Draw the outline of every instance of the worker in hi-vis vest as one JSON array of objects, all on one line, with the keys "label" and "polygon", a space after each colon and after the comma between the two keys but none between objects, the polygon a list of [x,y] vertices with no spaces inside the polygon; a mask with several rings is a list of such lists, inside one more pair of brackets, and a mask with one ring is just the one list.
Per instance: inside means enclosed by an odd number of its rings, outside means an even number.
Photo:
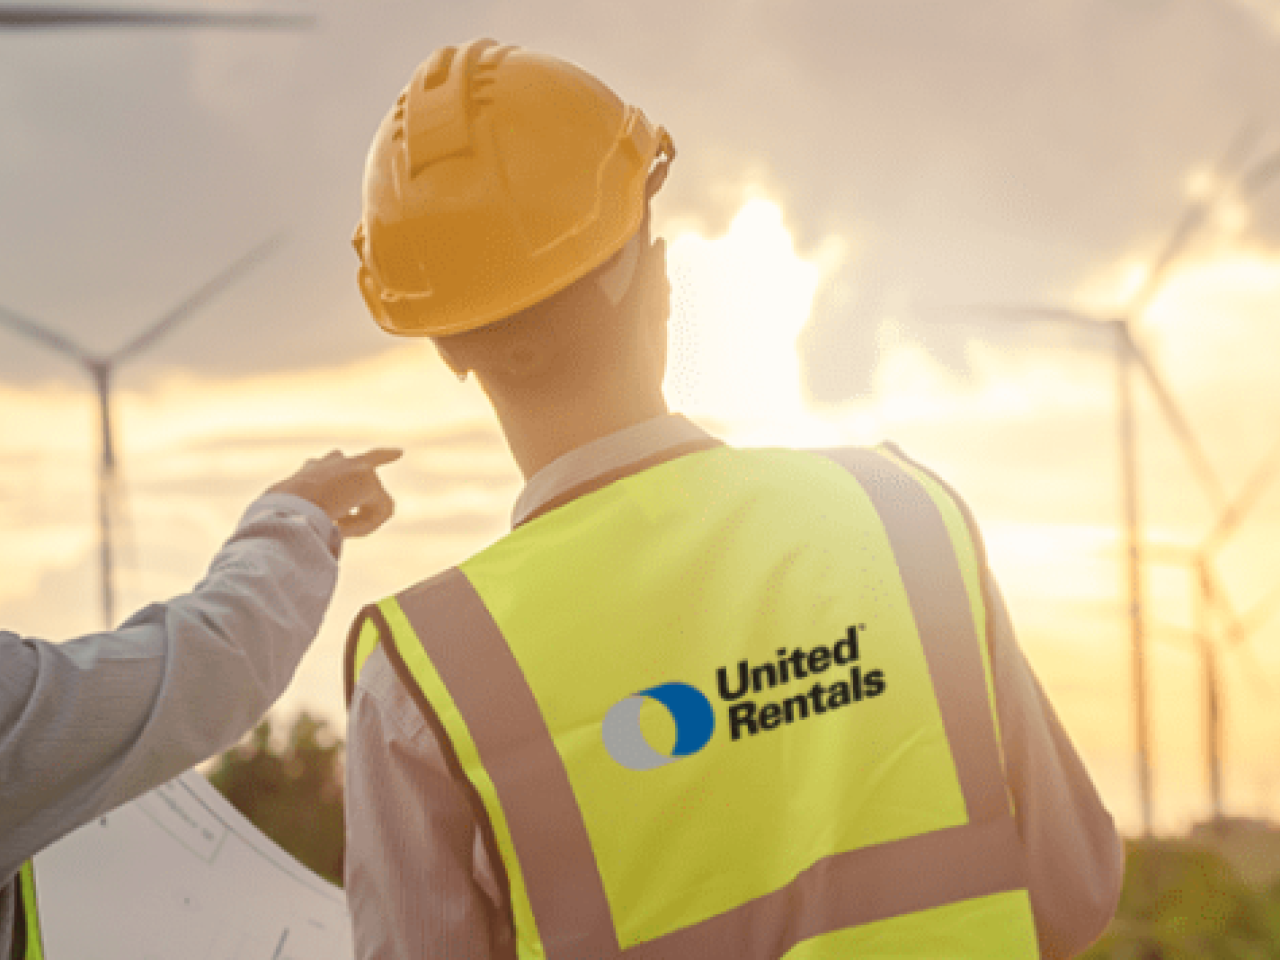
[{"label": "worker in hi-vis vest", "polygon": [[438,50],[418,68],[376,133],[365,167],[362,217],[355,233],[359,285],[374,320],[394,335],[429,337],[454,374],[479,378],[526,482],[505,537],[453,568],[362,609],[351,630],[344,674],[349,705],[346,882],[359,960],[418,960],[425,957],[672,960],[877,957],[1016,958],[1072,956],[1100,935],[1118,903],[1124,856],[1114,825],[1016,643],[971,516],[949,487],[892,445],[832,450],[733,449],[667,408],[662,393],[670,296],[663,239],[651,240],[649,206],[676,153],[670,135],[584,70],[560,59],[481,39]]},{"label": "worker in hi-vis vest", "polygon": [[394,507],[375,470],[401,456],[399,449],[377,449],[349,458],[336,451],[306,464],[249,505],[230,539],[213,558],[206,576],[187,594],[146,606],[116,628],[56,644],[0,630],[0,956],[9,960],[44,960],[39,913],[39,873],[30,858],[60,838],[235,744],[282,694],[319,629],[335,587],[342,539],[369,535],[391,517]]}]

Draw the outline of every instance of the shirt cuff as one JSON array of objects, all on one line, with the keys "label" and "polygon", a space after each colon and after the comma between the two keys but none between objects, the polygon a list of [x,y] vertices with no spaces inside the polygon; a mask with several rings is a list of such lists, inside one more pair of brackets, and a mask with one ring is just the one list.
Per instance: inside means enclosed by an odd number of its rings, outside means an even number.
[{"label": "shirt cuff", "polygon": [[294,494],[279,492],[267,492],[251,503],[246,509],[236,529],[264,516],[276,513],[301,514],[320,538],[328,547],[335,559],[340,558],[343,534],[322,508],[311,501]]}]

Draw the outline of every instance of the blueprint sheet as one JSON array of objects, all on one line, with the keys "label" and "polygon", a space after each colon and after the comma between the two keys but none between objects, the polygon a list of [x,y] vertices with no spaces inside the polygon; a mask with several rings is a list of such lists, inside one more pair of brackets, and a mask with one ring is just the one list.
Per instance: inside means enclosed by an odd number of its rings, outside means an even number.
[{"label": "blueprint sheet", "polygon": [[47,960],[354,960],[351,931],[344,892],[308,870],[248,822],[199,772],[192,770],[72,833],[36,856],[34,864]]}]

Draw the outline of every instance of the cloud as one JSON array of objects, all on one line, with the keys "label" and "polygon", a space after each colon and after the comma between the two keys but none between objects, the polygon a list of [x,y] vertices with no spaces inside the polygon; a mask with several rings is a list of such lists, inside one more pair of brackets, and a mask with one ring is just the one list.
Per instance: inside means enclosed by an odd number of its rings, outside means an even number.
[{"label": "cloud", "polygon": [[[283,226],[292,230],[290,245],[167,338],[129,376],[176,366],[217,375],[320,364],[367,355],[389,342],[368,320],[354,290],[349,235],[356,218],[362,157],[376,124],[419,60],[438,44],[488,34],[577,59],[674,132],[681,154],[659,208],[660,218],[694,218],[709,235],[723,231],[754,183],[780,204],[803,256],[834,235],[859,252],[822,287],[802,344],[808,390],[831,402],[871,391],[882,322],[890,315],[941,362],[967,372],[970,332],[913,320],[918,303],[1065,299],[1098,263],[1148,252],[1183,206],[1186,173],[1216,156],[1245,118],[1273,116],[1280,95],[1271,79],[1278,39],[1239,4],[1189,0],[1152,3],[1050,0],[1032,10],[1010,0],[951,5],[920,0],[891,4],[752,4],[656,1],[643,7],[561,0],[553,4],[314,3],[321,27],[304,35],[114,31],[0,37],[0,121],[17,143],[0,154],[0,204],[13,228],[0,241],[0,299],[103,351],[122,342],[258,240]],[[0,376],[22,382],[71,375],[59,362],[5,336]]]}]

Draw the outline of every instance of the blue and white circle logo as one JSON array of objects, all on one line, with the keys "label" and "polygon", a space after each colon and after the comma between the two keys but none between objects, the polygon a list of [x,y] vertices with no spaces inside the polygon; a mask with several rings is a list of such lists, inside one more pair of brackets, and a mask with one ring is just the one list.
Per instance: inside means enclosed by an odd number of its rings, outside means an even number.
[{"label": "blue and white circle logo", "polygon": [[[646,689],[615,704],[607,713],[602,724],[602,738],[611,757],[622,766],[637,771],[653,769],[699,751],[710,741],[714,728],[714,713],[710,702],[697,688],[685,683],[669,682]],[[663,754],[652,747],[644,735],[640,725],[640,711],[650,699],[662,704],[670,714],[676,728],[676,740],[670,755]]]}]

